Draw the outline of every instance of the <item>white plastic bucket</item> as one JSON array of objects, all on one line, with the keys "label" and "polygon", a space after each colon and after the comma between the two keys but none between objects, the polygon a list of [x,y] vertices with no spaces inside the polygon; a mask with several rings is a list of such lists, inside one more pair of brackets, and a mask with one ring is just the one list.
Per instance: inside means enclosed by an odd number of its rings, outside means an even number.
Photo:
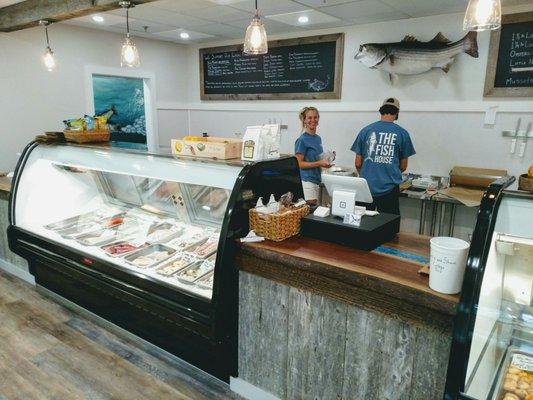
[{"label": "white plastic bucket", "polygon": [[447,294],[455,294],[461,291],[466,263],[469,247],[469,243],[463,240],[451,237],[435,237],[430,240],[430,269],[429,284],[430,288],[436,291]]}]

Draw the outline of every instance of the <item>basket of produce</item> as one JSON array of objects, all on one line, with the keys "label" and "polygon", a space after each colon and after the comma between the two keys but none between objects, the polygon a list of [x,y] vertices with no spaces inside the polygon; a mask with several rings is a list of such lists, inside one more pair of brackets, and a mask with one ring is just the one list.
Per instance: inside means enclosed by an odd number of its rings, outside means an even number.
[{"label": "basket of produce", "polygon": [[262,199],[260,198],[256,207],[249,210],[249,219],[250,229],[254,231],[257,235],[273,241],[281,241],[296,235],[300,232],[301,219],[309,214],[309,206],[303,201],[293,204],[291,203],[292,197],[290,193],[290,201],[284,199],[289,193],[281,197],[280,202],[276,202],[272,194],[269,202],[266,206],[262,204]]},{"label": "basket of produce", "polygon": [[108,142],[110,138],[110,134],[109,130],[104,130],[82,131],[78,131],[66,129],[64,132],[65,139],[69,142],[82,143],[107,142]]}]

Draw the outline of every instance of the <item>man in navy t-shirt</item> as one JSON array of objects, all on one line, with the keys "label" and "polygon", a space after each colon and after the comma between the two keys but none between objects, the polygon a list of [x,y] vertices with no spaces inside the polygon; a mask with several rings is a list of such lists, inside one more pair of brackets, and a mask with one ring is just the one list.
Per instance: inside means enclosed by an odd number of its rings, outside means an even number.
[{"label": "man in navy t-shirt", "polygon": [[379,110],[381,117],[380,121],[375,122],[363,128],[359,133],[351,148],[356,154],[355,165],[361,176],[366,179],[375,202],[370,207],[375,208],[380,212],[395,214],[399,215],[399,185],[402,180],[402,172],[407,169],[408,157],[414,155],[415,151],[409,133],[394,122],[398,117],[400,106],[399,101],[394,98],[387,98]]}]

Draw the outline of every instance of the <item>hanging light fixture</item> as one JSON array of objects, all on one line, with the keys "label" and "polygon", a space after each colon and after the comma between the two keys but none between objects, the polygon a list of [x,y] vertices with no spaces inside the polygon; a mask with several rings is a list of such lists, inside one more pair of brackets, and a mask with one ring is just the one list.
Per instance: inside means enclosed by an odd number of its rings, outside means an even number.
[{"label": "hanging light fixture", "polygon": [[500,29],[501,25],[501,4],[500,0],[470,0],[465,15],[463,25],[463,29],[469,31],[479,31]]},{"label": "hanging light fixture", "polygon": [[40,19],[39,24],[45,28],[46,44],[46,48],[44,53],[42,57],[42,61],[46,69],[50,72],[54,71],[57,65],[53,52],[50,46],[48,32],[48,26],[50,23],[49,21],[41,20]]},{"label": "hanging light fixture", "polygon": [[126,37],[122,45],[121,54],[121,66],[125,67],[124,66],[132,68],[138,67],[140,64],[140,59],[138,50],[135,44],[130,36],[129,25],[129,9],[134,5],[129,1],[120,1],[119,4],[121,7],[126,9],[126,24],[127,30]]},{"label": "hanging light fixture", "polygon": [[255,0],[255,14],[250,24],[247,28],[245,36],[243,52],[251,55],[266,54],[268,51],[268,46],[266,30],[264,25],[260,19],[258,9],[257,0]]}]

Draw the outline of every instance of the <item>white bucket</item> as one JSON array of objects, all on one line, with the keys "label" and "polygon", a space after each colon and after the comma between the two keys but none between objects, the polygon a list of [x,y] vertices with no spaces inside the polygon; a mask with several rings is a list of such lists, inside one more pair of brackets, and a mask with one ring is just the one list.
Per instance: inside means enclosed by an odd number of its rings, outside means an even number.
[{"label": "white bucket", "polygon": [[435,237],[430,240],[430,271],[429,284],[430,288],[436,291],[447,294],[455,294],[461,291],[468,252],[469,247],[469,243],[460,239],[449,237]]}]

